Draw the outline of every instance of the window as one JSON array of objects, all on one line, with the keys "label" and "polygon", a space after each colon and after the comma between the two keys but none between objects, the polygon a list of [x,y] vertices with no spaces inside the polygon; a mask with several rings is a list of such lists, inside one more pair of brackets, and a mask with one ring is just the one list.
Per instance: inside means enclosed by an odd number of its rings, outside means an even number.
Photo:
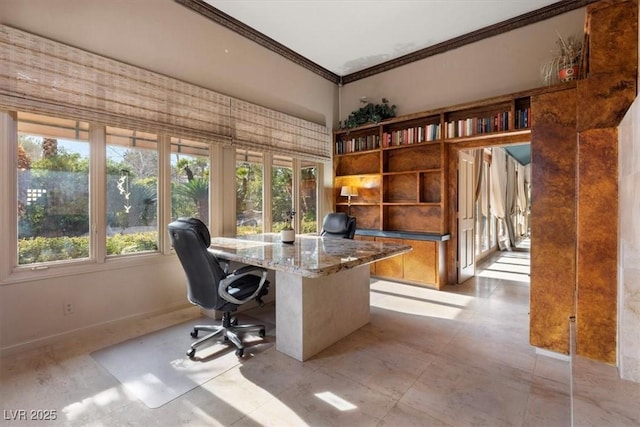
[{"label": "window", "polygon": [[70,260],[87,259],[90,255],[89,178],[89,162],[88,123],[32,114],[20,113],[18,119],[17,199],[18,237],[17,247],[18,255],[18,265]]},{"label": "window", "polygon": [[192,141],[176,138],[171,138],[171,221],[181,217],[193,217],[201,219],[209,227],[209,182],[210,172],[209,149],[208,145]]},{"label": "window", "polygon": [[316,233],[317,231],[317,182],[318,169],[317,164],[311,162],[301,161],[300,178],[300,191],[299,214],[301,222],[301,233]]},{"label": "window", "polygon": [[272,224],[271,231],[278,232],[282,230],[286,224],[285,217],[286,213],[292,209],[293,205],[293,159],[281,156],[273,156],[272,161],[271,174],[272,178],[271,187],[271,214]]},{"label": "window", "polygon": [[263,157],[261,153],[244,150],[238,150],[236,153],[236,236],[263,233],[262,221],[263,203]]},{"label": "window", "polygon": [[158,199],[158,151],[157,135],[112,127],[106,127],[106,151],[107,173],[106,215],[107,219],[106,230],[107,255],[117,255],[158,250]]},{"label": "window", "polygon": [[[1,272],[9,274],[46,275],[51,267],[62,273],[73,272],[77,263],[130,262],[119,255],[151,254],[167,254],[167,240],[160,238],[165,231],[159,219],[167,222],[183,216],[200,218],[210,227],[209,220],[219,214],[226,225],[225,210],[218,206],[211,212],[211,144],[143,131],[50,116],[19,112],[17,116],[15,146],[4,146],[11,155],[3,157],[2,177],[16,183],[6,208],[14,212],[12,239],[2,253],[3,265],[12,266]],[[236,234],[241,235],[281,230],[284,225],[283,213],[295,206],[297,232],[316,233],[317,176],[321,166],[311,161],[299,161],[291,157],[248,150],[237,150],[235,159],[236,181]],[[216,189],[215,195],[222,194],[226,203],[232,189]],[[161,186],[159,176],[166,177],[167,182]],[[6,118],[12,119],[11,113],[4,112]],[[264,188],[266,176],[269,188]]]},{"label": "window", "polygon": [[[236,236],[263,233],[263,220],[270,224],[265,231],[278,232],[285,226],[285,213],[292,208],[296,209],[295,224],[299,224],[299,228],[294,226],[297,232],[304,233],[317,233],[318,229],[317,218],[317,209],[318,191],[317,180],[319,168],[319,164],[311,161],[295,161],[290,157],[274,154],[269,156],[270,161],[266,161],[269,170],[263,170],[264,156],[260,153],[244,150],[236,150]],[[270,173],[271,180],[269,189],[263,189],[263,173]],[[263,200],[264,191],[269,195],[268,200]],[[299,188],[299,192],[294,195],[294,188]],[[263,211],[267,212],[267,218],[263,218]]]}]

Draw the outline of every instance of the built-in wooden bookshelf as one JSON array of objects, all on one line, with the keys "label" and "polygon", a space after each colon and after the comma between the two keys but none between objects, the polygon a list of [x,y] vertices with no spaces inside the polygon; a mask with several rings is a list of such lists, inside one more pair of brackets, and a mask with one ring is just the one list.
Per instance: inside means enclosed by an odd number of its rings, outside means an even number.
[{"label": "built-in wooden bookshelf", "polygon": [[530,96],[517,95],[501,97],[447,108],[398,117],[376,124],[369,124],[355,129],[334,131],[334,154],[339,155],[410,145],[451,140],[530,129],[531,125]]},{"label": "built-in wooden bookshelf", "polygon": [[399,231],[438,234],[446,234],[445,210],[447,177],[446,172],[446,144],[468,139],[504,134],[529,128],[531,123],[530,110],[530,98],[521,94],[490,99],[449,108],[397,117],[378,124],[334,132],[335,203],[337,211],[347,211],[347,198],[340,196],[340,188],[345,185],[358,187],[359,194],[351,200],[351,212],[358,217],[358,229],[372,229],[386,231]]},{"label": "built-in wooden bookshelf", "polygon": [[[424,277],[436,277],[425,282],[439,286],[444,282],[442,277],[444,244],[448,237],[447,198],[448,172],[447,144],[472,141],[494,136],[498,137],[528,130],[531,125],[530,96],[521,94],[514,94],[447,108],[403,116],[349,130],[334,131],[334,196],[336,211],[348,212],[349,208],[347,197],[341,196],[340,191],[343,186],[357,187],[359,196],[351,198],[350,211],[357,220],[357,236],[379,239],[391,238],[416,241],[434,241],[435,253],[428,256],[441,261],[434,264],[437,271],[425,272]],[[391,271],[399,271],[399,267],[386,268],[381,264],[378,274]],[[402,278],[413,282],[419,281],[414,273],[405,278],[404,272]],[[412,272],[416,267],[414,257],[409,257]]]}]

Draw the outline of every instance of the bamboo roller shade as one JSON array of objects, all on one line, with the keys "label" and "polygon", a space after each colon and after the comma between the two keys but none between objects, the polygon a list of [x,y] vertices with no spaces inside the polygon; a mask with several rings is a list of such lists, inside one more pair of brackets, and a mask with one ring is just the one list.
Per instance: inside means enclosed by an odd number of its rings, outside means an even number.
[{"label": "bamboo roller shade", "polygon": [[0,108],[83,120],[156,133],[166,133],[173,136],[211,143],[231,144],[241,148],[284,154],[304,159],[329,160],[331,144],[328,129],[324,126],[228,96],[150,71],[113,60],[0,24]]}]

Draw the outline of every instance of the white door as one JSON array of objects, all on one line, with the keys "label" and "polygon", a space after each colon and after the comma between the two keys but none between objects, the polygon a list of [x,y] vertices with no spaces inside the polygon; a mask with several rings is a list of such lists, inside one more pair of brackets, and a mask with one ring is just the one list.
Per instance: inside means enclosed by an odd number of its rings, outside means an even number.
[{"label": "white door", "polygon": [[458,210],[457,214],[458,220],[458,283],[462,283],[475,275],[475,269],[474,258],[475,254],[474,245],[475,238],[474,229],[474,188],[473,184],[474,180],[474,158],[471,154],[460,151],[458,165]]}]

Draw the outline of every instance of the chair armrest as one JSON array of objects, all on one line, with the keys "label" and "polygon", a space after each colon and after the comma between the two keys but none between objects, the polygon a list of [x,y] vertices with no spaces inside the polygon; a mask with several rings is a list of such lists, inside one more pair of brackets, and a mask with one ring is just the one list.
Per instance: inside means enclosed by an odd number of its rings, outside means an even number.
[{"label": "chair armrest", "polygon": [[262,267],[254,266],[250,265],[246,265],[235,270],[230,274],[230,276],[235,275],[243,275],[246,273],[253,271],[259,271],[261,275],[263,273],[261,272],[265,272],[269,271]]},{"label": "chair armrest", "polygon": [[[266,280],[268,271],[267,269],[255,266],[246,266],[236,270],[230,275],[219,282],[218,293],[226,300],[232,303],[240,305],[250,301],[258,296],[267,282]],[[236,298],[227,292],[227,287],[233,284],[233,282],[244,276],[249,275],[258,276],[254,273],[259,271],[261,278],[259,284],[255,291],[248,297],[242,300]]]}]

